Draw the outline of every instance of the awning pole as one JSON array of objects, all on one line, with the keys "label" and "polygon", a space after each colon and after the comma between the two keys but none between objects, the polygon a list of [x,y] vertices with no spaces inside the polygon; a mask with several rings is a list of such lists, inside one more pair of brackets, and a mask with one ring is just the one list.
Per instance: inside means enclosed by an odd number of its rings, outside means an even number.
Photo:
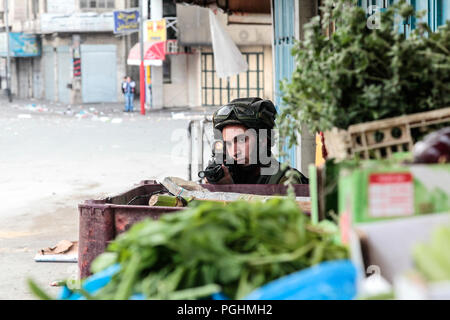
[{"label": "awning pole", "polygon": [[145,95],[146,91],[145,80],[144,56],[144,40],[143,27],[144,23],[143,14],[143,0],[139,0],[139,11],[140,9],[139,15],[140,25],[139,29],[140,41],[140,56],[141,60],[140,67],[140,100],[141,114],[145,116]]}]

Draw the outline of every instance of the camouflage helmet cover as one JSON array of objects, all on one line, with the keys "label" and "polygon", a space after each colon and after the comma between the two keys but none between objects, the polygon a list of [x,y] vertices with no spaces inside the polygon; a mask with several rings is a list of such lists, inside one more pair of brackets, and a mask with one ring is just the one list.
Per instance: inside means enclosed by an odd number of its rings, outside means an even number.
[{"label": "camouflage helmet cover", "polygon": [[240,99],[235,99],[215,112],[213,116],[213,124],[215,129],[222,130],[225,126],[233,124],[240,124],[246,126],[247,128],[260,129],[272,129],[275,125],[275,120],[277,113],[276,109],[272,101],[259,98],[238,98]]}]

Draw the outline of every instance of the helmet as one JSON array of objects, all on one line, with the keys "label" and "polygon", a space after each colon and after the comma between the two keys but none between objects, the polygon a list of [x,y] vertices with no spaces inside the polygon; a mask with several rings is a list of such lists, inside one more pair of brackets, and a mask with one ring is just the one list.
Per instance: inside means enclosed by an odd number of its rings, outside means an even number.
[{"label": "helmet", "polygon": [[259,98],[241,98],[232,100],[229,104],[223,106],[213,114],[213,124],[215,129],[222,130],[226,125],[237,124],[245,125],[247,128],[260,129],[273,129],[277,112],[275,107],[272,101]]}]

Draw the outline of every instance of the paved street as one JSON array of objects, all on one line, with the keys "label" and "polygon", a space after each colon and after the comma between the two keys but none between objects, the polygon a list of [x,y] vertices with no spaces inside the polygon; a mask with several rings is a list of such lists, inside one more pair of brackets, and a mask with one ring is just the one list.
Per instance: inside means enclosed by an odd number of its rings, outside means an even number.
[{"label": "paved street", "polygon": [[187,136],[186,131],[189,119],[203,114],[205,110],[197,109],[193,112],[181,109],[156,112],[150,110],[145,117],[136,112],[132,114],[122,113],[122,105],[67,106],[28,101],[8,102],[0,99],[0,192],[1,196],[0,217],[0,299],[33,299],[24,281],[30,276],[55,296],[60,289],[48,286],[53,281],[71,277],[77,264],[69,263],[36,263],[33,258],[39,249],[52,246],[64,239],[74,241],[78,240],[78,204],[88,199],[98,199],[130,189],[134,184],[147,179],[160,180],[169,175],[187,179]]}]

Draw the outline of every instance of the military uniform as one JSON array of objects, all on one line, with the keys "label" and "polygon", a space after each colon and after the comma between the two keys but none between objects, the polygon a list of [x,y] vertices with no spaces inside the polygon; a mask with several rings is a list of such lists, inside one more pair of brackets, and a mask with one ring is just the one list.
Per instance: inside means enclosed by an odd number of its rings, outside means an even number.
[{"label": "military uniform", "polygon": [[278,167],[278,169],[276,173],[272,175],[262,175],[258,173],[256,174],[248,170],[235,170],[232,174],[233,181],[237,184],[282,184],[287,181],[287,174],[289,170],[293,170],[298,174],[294,176],[294,184],[308,184],[309,180],[300,172],[296,169],[289,167],[282,169],[280,163],[274,159],[273,159]]},{"label": "military uniform", "polygon": [[309,182],[308,178],[305,177],[301,172],[294,168],[288,167],[284,170],[280,167],[277,173],[273,175],[260,175],[256,183],[257,184],[282,184],[287,181],[287,172],[290,170],[294,170],[298,175],[294,176],[294,184],[308,184]]}]

